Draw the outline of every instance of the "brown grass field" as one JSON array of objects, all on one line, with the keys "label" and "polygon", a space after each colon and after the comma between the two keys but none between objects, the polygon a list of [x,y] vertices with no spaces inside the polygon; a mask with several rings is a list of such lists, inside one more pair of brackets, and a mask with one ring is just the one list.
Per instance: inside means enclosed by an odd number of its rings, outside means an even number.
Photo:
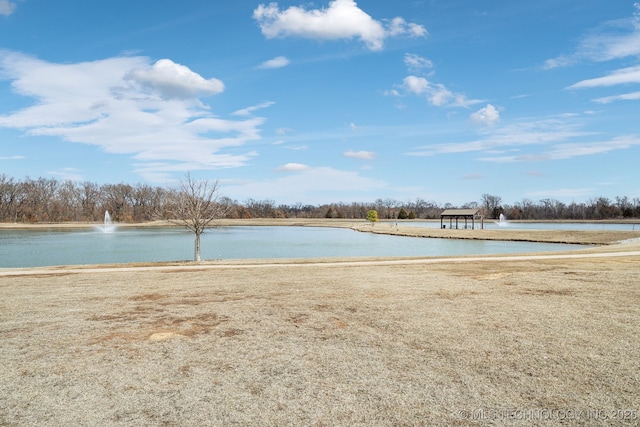
[{"label": "brown grass field", "polygon": [[[603,246],[555,254],[446,258],[217,261],[200,263],[0,269],[0,426],[136,425],[199,426],[209,425],[297,426],[640,425],[640,233],[613,234],[555,232],[552,241],[600,242]],[[403,224],[375,224],[376,231],[410,235],[418,232]],[[472,238],[488,230],[448,230],[450,238]],[[531,233],[510,232],[499,237],[516,240],[529,240]],[[620,244],[611,244],[618,238],[634,239]]]}]

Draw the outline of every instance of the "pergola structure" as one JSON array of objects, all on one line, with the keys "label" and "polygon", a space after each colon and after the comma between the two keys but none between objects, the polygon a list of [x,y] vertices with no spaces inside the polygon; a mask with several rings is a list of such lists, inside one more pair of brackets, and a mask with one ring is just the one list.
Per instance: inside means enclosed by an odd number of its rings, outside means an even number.
[{"label": "pergola structure", "polygon": [[[464,228],[467,229],[469,219],[471,222],[471,229],[475,229],[475,220],[478,216],[479,209],[445,209],[441,214],[441,228],[447,228],[443,221],[448,218],[450,223],[448,228],[453,228],[453,220],[455,217],[455,228],[458,229],[459,227],[459,219],[464,218]],[[481,228],[483,228],[483,222],[481,217]]]}]

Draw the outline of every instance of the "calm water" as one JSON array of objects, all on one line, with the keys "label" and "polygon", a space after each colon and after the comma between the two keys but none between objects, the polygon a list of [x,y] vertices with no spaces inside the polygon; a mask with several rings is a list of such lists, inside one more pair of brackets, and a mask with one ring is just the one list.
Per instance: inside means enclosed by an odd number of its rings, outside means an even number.
[{"label": "calm water", "polygon": [[[303,227],[247,227],[222,228],[208,231],[202,235],[201,248],[202,259],[297,258],[384,256],[442,256],[571,250],[585,246],[536,243],[417,238],[362,233],[346,229]],[[193,256],[193,234],[179,228],[120,228],[111,233],[105,233],[97,229],[93,230],[60,231],[0,230],[0,267],[27,267],[61,265],[192,260]]]}]

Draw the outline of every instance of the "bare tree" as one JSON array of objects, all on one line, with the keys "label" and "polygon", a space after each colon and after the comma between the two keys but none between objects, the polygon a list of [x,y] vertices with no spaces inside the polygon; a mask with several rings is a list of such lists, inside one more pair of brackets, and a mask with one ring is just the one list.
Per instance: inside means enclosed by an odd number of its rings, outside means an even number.
[{"label": "bare tree", "polygon": [[101,192],[100,187],[95,183],[86,181],[80,184],[80,201],[82,210],[81,215],[84,220],[94,221],[101,218],[103,212],[99,212],[98,207],[102,200],[103,193]]},{"label": "bare tree", "polygon": [[194,251],[194,261],[201,261],[200,240],[200,236],[205,232],[206,228],[214,226],[215,221],[224,217],[228,210],[228,205],[220,202],[223,201],[219,193],[219,185],[218,181],[195,181],[187,172],[185,180],[180,182],[180,188],[175,195],[176,199],[173,204],[173,215],[176,221],[195,234]]},{"label": "bare tree", "polygon": [[0,174],[0,221],[6,221],[17,222],[20,203],[24,196],[23,189],[21,183],[17,182],[12,178],[8,177],[4,174]]},{"label": "bare tree", "polygon": [[[183,220],[191,217],[178,207],[178,188],[151,187],[147,184],[130,185],[125,183],[100,185],[90,182],[79,183],[46,178],[17,180],[0,173],[0,222],[37,222],[92,221],[101,220],[107,209],[116,222],[141,222],[156,219]],[[330,208],[332,217],[358,219],[364,218],[369,210],[377,210],[380,219],[403,217],[413,218],[436,219],[444,209],[457,207],[449,203],[440,205],[434,201],[426,201],[418,198],[413,201],[400,202],[394,199],[378,199],[373,202],[338,202],[319,205],[310,205],[299,202],[289,206],[284,204],[276,205],[274,200],[260,200],[248,199],[244,204],[232,199],[214,194],[212,198],[221,214],[228,218],[278,218],[282,217],[319,218],[326,216]],[[593,198],[585,202],[572,202],[568,204],[552,199],[543,199],[537,202],[525,199],[512,205],[503,204],[500,197],[483,193],[480,203],[474,201],[463,204],[461,208],[483,208],[485,216],[497,218],[502,212],[510,219],[538,220],[557,219],[592,220],[626,218],[640,218],[640,197],[630,198],[626,196],[611,199],[604,197]],[[218,183],[208,183],[205,189],[192,188],[203,195],[212,190],[216,193]],[[197,184],[188,177],[183,189]]]},{"label": "bare tree", "polygon": [[500,213],[500,209],[501,197],[492,195],[486,193],[482,195],[482,205],[485,210],[485,215],[491,216],[493,218],[498,218]]}]

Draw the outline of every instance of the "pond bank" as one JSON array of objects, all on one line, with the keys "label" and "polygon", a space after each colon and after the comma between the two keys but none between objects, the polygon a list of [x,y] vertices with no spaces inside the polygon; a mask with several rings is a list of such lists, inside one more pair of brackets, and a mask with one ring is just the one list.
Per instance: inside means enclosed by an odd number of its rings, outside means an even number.
[{"label": "pond bank", "polygon": [[[606,230],[546,230],[482,229],[444,229],[413,226],[410,221],[383,221],[373,224],[365,220],[276,218],[257,218],[253,219],[226,219],[218,221],[216,225],[225,227],[238,226],[289,226],[314,227],[347,228],[362,232],[410,237],[453,239],[486,240],[511,241],[589,245],[608,245],[631,239],[640,238],[640,230],[630,231]],[[99,223],[86,223],[71,222],[67,223],[42,223],[34,224],[12,223],[0,223],[0,229],[79,229],[99,226]],[[180,226],[167,221],[154,221],[145,223],[118,223],[117,227],[155,227]]]},{"label": "pond bank", "polygon": [[636,238],[640,238],[640,230],[632,231],[604,230],[525,230],[503,229],[492,230],[486,229],[444,229],[413,226],[407,221],[383,221],[373,224],[364,220],[312,219],[243,219],[239,220],[222,220],[219,224],[223,226],[302,226],[348,228],[362,232],[412,237],[454,239],[512,241],[590,245],[606,245]]}]

